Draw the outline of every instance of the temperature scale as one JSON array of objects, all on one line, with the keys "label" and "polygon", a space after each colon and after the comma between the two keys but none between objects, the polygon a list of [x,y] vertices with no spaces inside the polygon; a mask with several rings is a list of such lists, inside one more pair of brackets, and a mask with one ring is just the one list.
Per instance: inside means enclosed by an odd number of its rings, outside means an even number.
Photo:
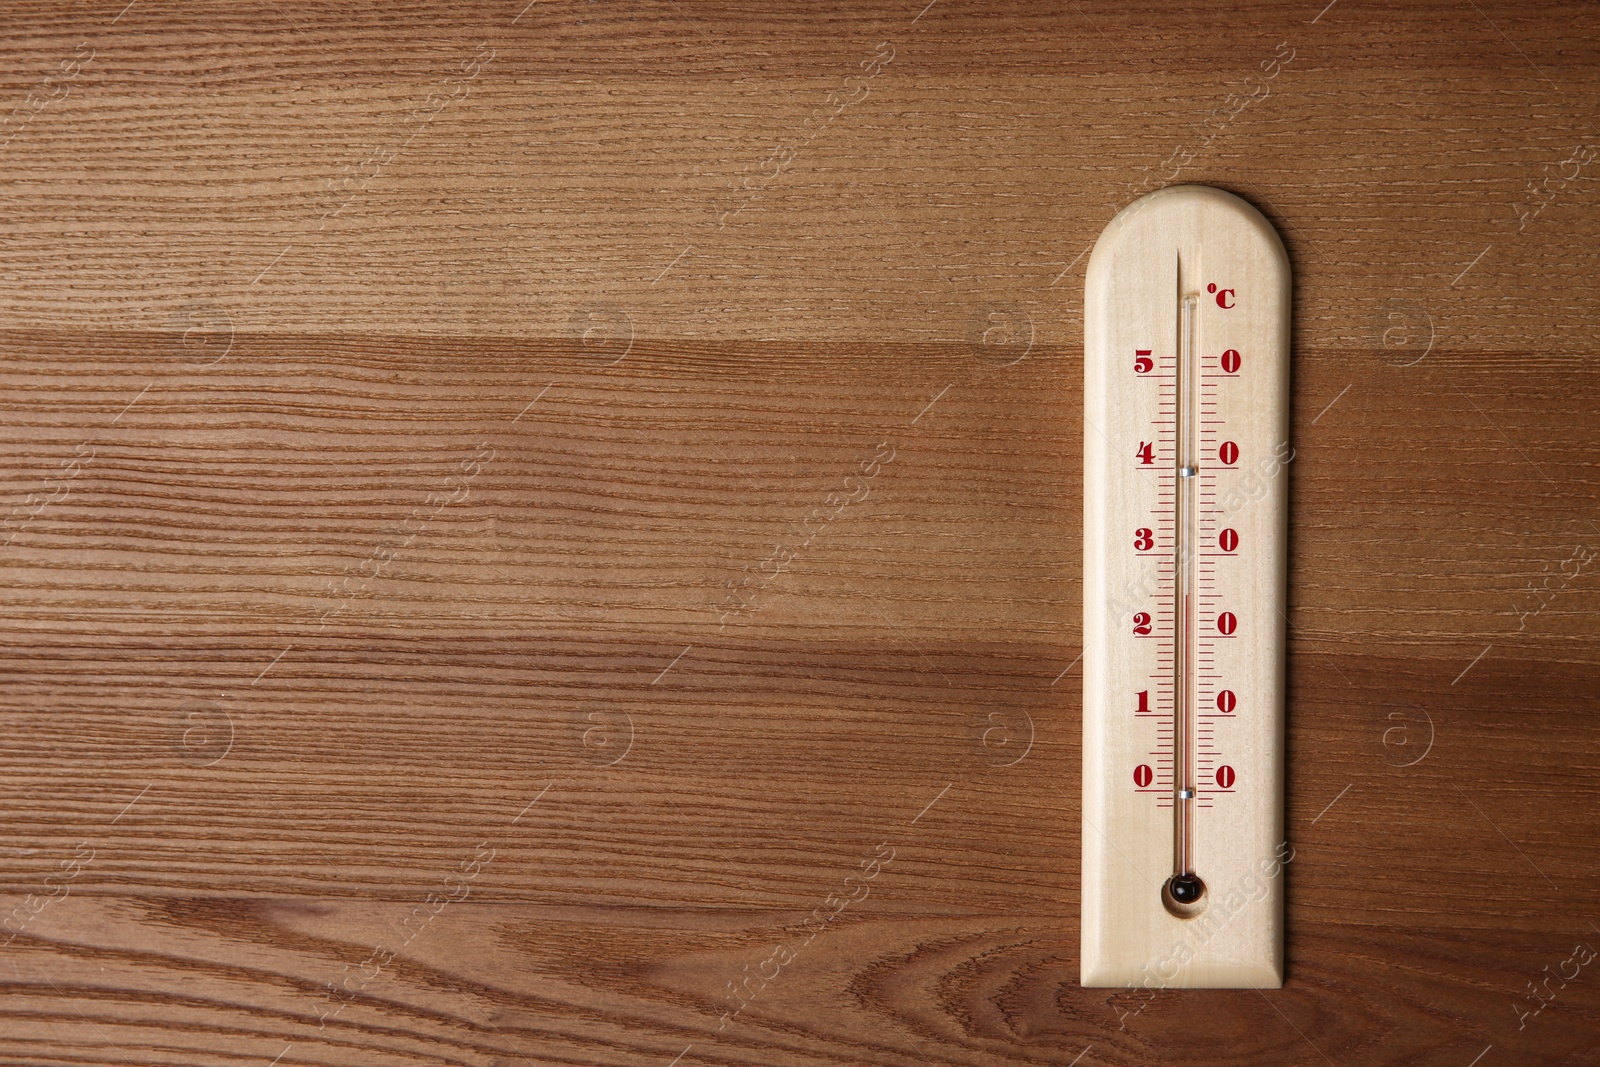
[{"label": "temperature scale", "polygon": [[1282,867],[1289,859],[1282,814],[1288,431],[1289,271],[1285,249],[1268,221],[1247,203],[1221,189],[1176,185],[1142,197],[1111,220],[1093,250],[1086,281],[1083,851],[1081,980],[1084,986],[1277,987],[1283,982]]}]

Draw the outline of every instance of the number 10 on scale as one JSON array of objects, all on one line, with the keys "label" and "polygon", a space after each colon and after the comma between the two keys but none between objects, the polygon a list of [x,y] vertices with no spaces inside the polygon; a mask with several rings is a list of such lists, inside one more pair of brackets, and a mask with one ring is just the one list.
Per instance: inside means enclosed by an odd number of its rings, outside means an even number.
[{"label": "number 10 on scale", "polygon": [[1205,987],[1278,986],[1283,973],[1281,865],[1286,496],[1289,275],[1286,255],[1271,225],[1242,199],[1208,187],[1178,186],[1143,197],[1112,220],[1094,249],[1086,284],[1083,899],[1082,982],[1092,986]]}]

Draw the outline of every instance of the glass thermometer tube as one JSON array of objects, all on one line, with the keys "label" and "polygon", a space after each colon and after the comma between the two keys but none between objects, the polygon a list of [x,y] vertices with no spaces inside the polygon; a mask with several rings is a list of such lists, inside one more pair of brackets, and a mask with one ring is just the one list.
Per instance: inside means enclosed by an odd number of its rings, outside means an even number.
[{"label": "glass thermometer tube", "polygon": [[[1180,298],[1176,377],[1175,504],[1173,705],[1174,717],[1173,800],[1174,845],[1173,872],[1164,889],[1179,905],[1197,902],[1205,887],[1194,871],[1194,810],[1196,792],[1194,749],[1196,708],[1195,649],[1198,595],[1196,567],[1198,534],[1197,509],[1198,468],[1197,427],[1199,408],[1197,380],[1200,376],[1195,341],[1199,295],[1191,293]],[[1183,293],[1181,260],[1178,269],[1178,293]]]}]

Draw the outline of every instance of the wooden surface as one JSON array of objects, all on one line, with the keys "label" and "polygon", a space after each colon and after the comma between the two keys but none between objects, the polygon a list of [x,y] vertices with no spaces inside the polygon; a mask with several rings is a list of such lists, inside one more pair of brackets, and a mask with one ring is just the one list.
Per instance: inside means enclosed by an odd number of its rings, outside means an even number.
[{"label": "wooden surface", "polygon": [[[4,15],[3,221],[4,687],[0,1059],[9,1064],[761,1064],[1583,1064],[1600,1056],[1596,702],[1597,446],[1596,10],[1509,2],[1185,5],[900,3],[754,7],[549,0],[496,6],[114,3],[9,5]],[[1215,184],[1251,199],[1285,235],[1296,279],[1290,585],[1287,985],[1281,990],[1122,995],[1077,986],[1082,254],[1118,206],[1171,179]]]}]

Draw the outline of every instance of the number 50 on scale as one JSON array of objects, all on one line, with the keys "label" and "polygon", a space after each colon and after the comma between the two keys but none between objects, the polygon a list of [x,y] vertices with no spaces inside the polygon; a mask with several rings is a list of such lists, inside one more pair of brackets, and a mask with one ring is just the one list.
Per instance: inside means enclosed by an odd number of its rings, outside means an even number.
[{"label": "number 50 on scale", "polygon": [[1245,201],[1215,188],[1177,185],[1143,197],[1114,217],[1094,248],[1086,280],[1083,862],[1081,979],[1085,986],[1276,987],[1282,983],[1283,744],[1287,510],[1286,468],[1290,282],[1287,256],[1272,226]]}]

